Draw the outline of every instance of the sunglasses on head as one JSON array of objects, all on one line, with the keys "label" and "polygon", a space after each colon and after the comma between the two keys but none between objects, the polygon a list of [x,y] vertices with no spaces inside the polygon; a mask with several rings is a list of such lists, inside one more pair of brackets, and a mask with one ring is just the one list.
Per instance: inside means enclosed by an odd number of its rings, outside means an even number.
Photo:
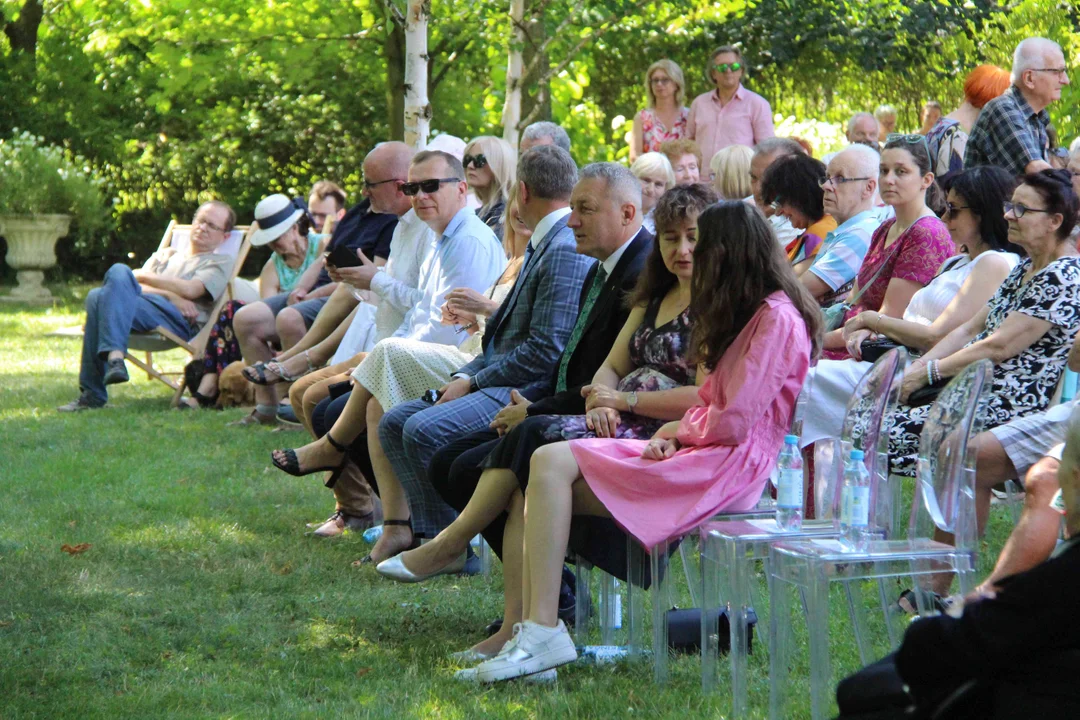
[{"label": "sunglasses on head", "polygon": [[461,182],[460,178],[445,178],[441,179],[429,179],[417,182],[407,182],[401,185],[400,189],[403,194],[407,196],[415,196],[421,191],[427,194],[432,194],[438,191],[442,183]]},{"label": "sunglasses on head", "polygon": [[929,149],[925,136],[917,134],[889,133],[886,137],[885,148],[901,146],[922,144],[929,155]]},{"label": "sunglasses on head", "polygon": [[470,164],[477,169],[482,169],[488,164],[485,155],[481,153],[481,154],[472,155],[468,154],[464,155],[462,162],[464,168],[468,168]]},{"label": "sunglasses on head", "polygon": [[737,72],[742,69],[742,64],[738,62],[732,63],[724,63],[716,64],[713,66],[715,70],[721,73],[725,73],[729,70],[732,72]]}]

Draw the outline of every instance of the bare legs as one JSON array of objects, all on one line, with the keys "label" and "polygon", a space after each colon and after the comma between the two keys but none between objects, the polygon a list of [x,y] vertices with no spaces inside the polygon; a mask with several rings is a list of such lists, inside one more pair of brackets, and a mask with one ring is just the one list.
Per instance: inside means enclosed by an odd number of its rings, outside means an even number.
[{"label": "bare legs", "polygon": [[[460,515],[434,539],[419,548],[403,553],[402,560],[408,569],[416,574],[427,574],[446,566],[466,550],[471,539],[491,523],[510,504],[512,495],[518,490],[518,479],[509,469],[489,469],[484,471],[471,499]],[[508,588],[510,581],[504,581]]]},{"label": "bare legs", "polygon": [[[248,365],[269,361],[273,356],[271,343],[278,341],[277,330],[273,313],[265,303],[260,302],[246,305],[238,310],[233,318],[234,330],[245,361]],[[255,399],[258,405],[276,408],[278,400],[276,387],[268,386],[256,386]]]},{"label": "bare legs", "polygon": [[346,321],[359,303],[345,285],[339,284],[318,314],[307,332],[279,356],[279,360],[286,360],[312,348],[335,333]]},{"label": "bare legs", "polygon": [[[383,449],[376,429],[384,414],[384,410],[378,400],[372,397],[366,404],[366,425],[373,430],[367,434],[370,458],[377,482],[385,520],[406,520],[411,516],[407,497]],[[384,524],[383,533],[370,552],[368,557],[376,564],[397,554],[411,546],[413,542],[412,530],[406,526]]]},{"label": "bare legs", "polygon": [[[288,377],[295,377],[311,371],[312,367],[321,367],[330,361],[348,330],[356,314],[355,307],[347,318],[342,322],[324,339],[308,348],[297,349],[312,336],[311,331],[305,335],[302,342],[292,346],[287,353],[283,353],[276,358],[277,362]],[[270,374],[269,379],[276,380],[276,376]],[[317,319],[322,317],[321,311]],[[273,373],[273,369],[267,372]]]},{"label": "bare legs", "polygon": [[[354,383],[353,390],[340,416],[327,434],[333,437],[336,442],[342,445],[350,445],[366,427],[367,405],[372,396],[363,386]],[[301,469],[326,466],[335,466],[342,461],[342,452],[335,448],[325,436],[294,450]],[[281,462],[285,462],[284,451],[274,451],[274,455]]]}]

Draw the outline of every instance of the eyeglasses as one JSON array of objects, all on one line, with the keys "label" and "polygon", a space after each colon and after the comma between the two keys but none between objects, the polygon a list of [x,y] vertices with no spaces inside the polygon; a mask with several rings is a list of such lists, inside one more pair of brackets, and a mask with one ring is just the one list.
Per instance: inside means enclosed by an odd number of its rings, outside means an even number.
[{"label": "eyeglasses", "polygon": [[1063,67],[1059,68],[1041,68],[1031,69],[1032,72],[1045,72],[1055,74],[1059,76],[1064,76],[1068,71],[1068,67]]},{"label": "eyeglasses", "polygon": [[955,215],[959,210],[970,209],[970,206],[965,206],[955,205],[949,202],[945,202],[945,213],[949,215]]},{"label": "eyeglasses", "polygon": [[1052,211],[1045,209],[1041,209],[1028,207],[1020,203],[1015,203],[1007,201],[1003,203],[1004,214],[1005,212],[1007,214],[1011,212],[1018,220],[1026,214],[1030,212],[1043,213],[1051,213]]},{"label": "eyeglasses", "polygon": [[673,84],[674,82],[671,78],[667,77],[654,77],[649,80],[650,84],[655,85],[664,85]]},{"label": "eyeglasses", "polygon": [[365,179],[363,180],[363,184],[364,188],[369,190],[377,186],[389,183],[396,182],[402,182],[395,178],[391,179],[384,180],[382,181],[370,182]]},{"label": "eyeglasses", "polygon": [[401,192],[407,196],[415,196],[421,191],[427,194],[432,194],[438,191],[442,183],[461,182],[461,178],[445,178],[441,179],[429,179],[417,182],[407,182],[402,184],[400,188]]},{"label": "eyeglasses", "polygon": [[483,169],[488,163],[485,155],[481,153],[482,154],[472,155],[468,154],[464,155],[462,162],[464,168],[468,168],[472,164],[477,169]]},{"label": "eyeglasses", "polygon": [[738,61],[733,63],[724,63],[716,64],[713,66],[715,70],[721,73],[724,73],[730,70],[732,72],[737,72],[741,70],[743,66]]},{"label": "eyeglasses", "polygon": [[195,217],[192,221],[192,226],[201,225],[210,230],[224,233],[226,228],[220,227],[210,222],[204,218]]},{"label": "eyeglasses", "polygon": [[842,175],[837,175],[830,177],[826,177],[818,181],[819,187],[824,188],[831,183],[837,187],[846,183],[870,180],[870,177],[863,177],[847,178]]}]

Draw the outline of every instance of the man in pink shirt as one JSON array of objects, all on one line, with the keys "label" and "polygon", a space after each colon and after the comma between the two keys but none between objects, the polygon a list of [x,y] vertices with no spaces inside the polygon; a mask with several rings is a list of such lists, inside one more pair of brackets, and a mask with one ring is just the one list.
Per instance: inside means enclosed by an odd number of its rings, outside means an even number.
[{"label": "man in pink shirt", "polygon": [[739,49],[729,46],[724,46],[717,49],[712,55],[709,72],[717,89],[698,96],[691,104],[687,126],[687,138],[697,141],[706,164],[717,151],[730,145],[739,144],[752,147],[762,140],[775,136],[770,105],[763,97],[745,88],[740,84],[746,70]]}]

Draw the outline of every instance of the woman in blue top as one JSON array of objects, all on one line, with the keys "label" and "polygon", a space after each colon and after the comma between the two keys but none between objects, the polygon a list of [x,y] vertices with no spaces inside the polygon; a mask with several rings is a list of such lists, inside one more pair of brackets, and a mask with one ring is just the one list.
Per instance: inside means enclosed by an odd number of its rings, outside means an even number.
[{"label": "woman in blue top", "polygon": [[[254,215],[259,228],[251,237],[252,248],[268,245],[273,252],[264,266],[259,278],[259,293],[262,298],[293,290],[305,276],[311,285],[323,266],[323,254],[329,235],[316,234],[311,230],[313,223],[302,200],[289,198],[281,194],[274,194],[263,199],[256,207]],[[231,363],[243,358],[232,328],[232,320],[235,313],[244,303],[235,299],[226,304],[211,331],[203,357],[192,361],[185,369],[185,384],[193,397],[185,402],[190,407],[208,407],[216,405],[218,394],[218,375]]]}]

